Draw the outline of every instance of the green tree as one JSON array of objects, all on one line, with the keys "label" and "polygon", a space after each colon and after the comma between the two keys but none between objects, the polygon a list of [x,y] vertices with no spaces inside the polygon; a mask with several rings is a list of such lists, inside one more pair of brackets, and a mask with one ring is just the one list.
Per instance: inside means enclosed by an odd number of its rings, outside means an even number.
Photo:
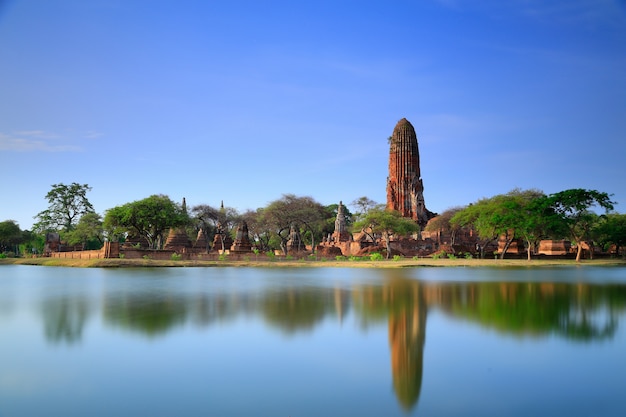
[{"label": "green tree", "polygon": [[590,210],[595,207],[603,208],[606,212],[613,210],[615,202],[611,201],[609,194],[595,190],[577,189],[571,189],[549,195],[547,202],[549,207],[551,208],[567,230],[568,236],[577,246],[576,262],[580,262],[583,242],[588,241],[590,237],[590,232],[598,218],[598,216]]},{"label": "green tree", "polygon": [[509,208],[518,214],[515,223],[516,236],[524,239],[527,247],[527,258],[530,262],[533,253],[538,247],[540,240],[552,236],[563,236],[563,230],[562,223],[554,211],[550,206],[548,199],[545,195],[538,195],[534,198],[528,199],[515,199],[510,202]]},{"label": "green tree", "polygon": [[504,247],[499,257],[503,258],[514,239],[523,235],[532,238],[531,228],[536,224],[530,219],[536,212],[530,209],[531,202],[543,196],[542,192],[534,189],[526,190],[514,189],[508,193],[481,199],[458,212],[451,218],[450,223],[455,227],[473,227],[481,241],[481,257],[484,257],[484,247],[493,242],[497,241],[500,237],[504,237]]},{"label": "green tree", "polygon": [[102,217],[99,214],[92,212],[83,215],[74,229],[65,236],[68,244],[73,245],[82,244],[84,249],[97,249],[101,248],[104,242],[104,233]]},{"label": "green tree", "polygon": [[15,221],[11,220],[7,220],[0,223],[0,253],[4,253],[14,251],[17,246],[23,241],[23,233],[18,225]]},{"label": "green tree", "polygon": [[387,253],[387,259],[390,258],[391,251],[390,244],[392,236],[403,236],[420,231],[419,225],[411,219],[405,218],[397,211],[386,209],[385,205],[378,205],[369,210],[365,215],[352,225],[355,230],[363,230],[368,229],[374,235],[380,235],[385,242]]},{"label": "green tree", "polygon": [[249,210],[242,214],[241,219],[245,220],[248,226],[249,236],[254,245],[259,251],[266,252],[275,248],[271,243],[273,235],[272,232],[272,226],[268,223],[263,215],[264,208],[260,208],[256,210]]},{"label": "green tree", "polygon": [[[241,217],[237,210],[231,207],[225,207],[222,203],[219,209],[206,204],[197,205],[192,208],[193,221],[197,230],[201,229],[207,238],[207,242],[212,242],[215,235],[218,232],[225,234],[232,234],[233,230],[238,222],[240,221]],[[223,246],[224,242],[222,237],[222,250],[228,249]]]},{"label": "green tree", "polygon": [[449,233],[451,237],[450,245],[454,245],[456,242],[456,237],[457,233],[461,230],[461,226],[457,224],[452,224],[451,221],[455,214],[459,212],[464,209],[461,207],[453,207],[446,210],[439,215],[435,217],[429,221],[423,231],[432,232],[436,232]]},{"label": "green tree", "polygon": [[363,216],[371,209],[379,205],[374,201],[365,196],[362,196],[352,201],[350,204],[355,210],[354,216],[356,220],[359,220],[361,216]]},{"label": "green tree", "polygon": [[609,213],[600,220],[593,233],[598,237],[599,242],[606,245],[612,244],[616,246],[616,255],[619,256],[620,248],[626,246],[626,214],[613,213]]},{"label": "green tree", "polygon": [[68,232],[73,229],[81,216],[85,214],[94,212],[93,207],[85,195],[92,189],[86,184],[82,184],[74,183],[67,185],[61,183],[52,185],[52,189],[47,193],[46,198],[49,203],[49,207],[35,216],[38,221],[34,228],[40,232],[51,230]]},{"label": "green tree", "polygon": [[292,227],[296,228],[301,237],[305,231],[309,231],[309,237],[314,251],[316,239],[320,238],[322,224],[325,217],[325,211],[323,206],[311,197],[298,197],[292,194],[285,194],[282,198],[272,202],[262,210],[262,221],[271,228],[274,234],[280,238],[280,245],[281,249],[286,256],[287,252],[287,245]]},{"label": "green tree", "polygon": [[147,240],[152,249],[161,249],[164,243],[164,233],[171,228],[186,226],[189,222],[189,218],[182,206],[172,201],[167,195],[153,195],[147,198],[112,208],[106,212],[104,220],[104,227],[109,235],[119,234],[121,230],[143,237]]},{"label": "green tree", "polygon": [[497,241],[502,229],[493,218],[498,206],[494,198],[483,198],[474,203],[469,205],[452,216],[450,220],[451,227],[455,228],[470,227],[474,229],[479,239],[480,257],[484,259],[484,249],[490,244]]}]

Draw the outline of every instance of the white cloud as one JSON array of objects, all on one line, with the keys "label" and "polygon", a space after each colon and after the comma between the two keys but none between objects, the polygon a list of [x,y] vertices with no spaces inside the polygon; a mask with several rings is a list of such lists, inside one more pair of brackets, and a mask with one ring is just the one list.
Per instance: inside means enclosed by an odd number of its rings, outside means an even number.
[{"label": "white cloud", "polygon": [[66,143],[57,135],[42,131],[33,130],[31,131],[20,131],[9,134],[0,133],[0,150],[6,151],[25,152],[77,152],[82,150],[81,147],[71,144]]},{"label": "white cloud", "polygon": [[83,138],[88,139],[96,139],[104,135],[103,134],[103,133],[95,131],[89,130],[91,131],[84,132],[83,137]]}]

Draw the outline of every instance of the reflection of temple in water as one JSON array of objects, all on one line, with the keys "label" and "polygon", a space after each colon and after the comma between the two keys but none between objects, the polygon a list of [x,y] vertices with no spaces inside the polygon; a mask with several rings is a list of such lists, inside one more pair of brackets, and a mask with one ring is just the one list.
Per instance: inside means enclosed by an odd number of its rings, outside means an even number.
[{"label": "reflection of temple in water", "polygon": [[[430,308],[436,309],[454,320],[460,319],[501,333],[535,337],[549,335],[584,342],[610,339],[615,335],[619,317],[626,309],[626,286],[618,284],[602,284],[538,282],[480,282],[446,283],[424,282],[412,278],[400,270],[387,270],[385,279],[370,285],[356,285],[350,290],[343,287],[320,287],[309,285],[269,287],[261,291],[244,291],[227,289],[206,291],[185,291],[180,289],[175,281],[163,280],[157,296],[130,281],[107,281],[101,307],[105,324],[144,335],[149,338],[160,337],[175,328],[190,322],[203,328],[226,322],[243,315],[257,315],[268,325],[288,335],[312,331],[327,318],[342,324],[349,313],[365,327],[370,323],[387,325],[393,387],[398,403],[406,410],[412,409],[419,401],[422,385],[427,315]],[[43,298],[40,309],[45,327],[45,336],[50,343],[80,343],[85,323],[96,310],[90,307],[94,303],[84,291],[62,297],[52,296]]]},{"label": "reflection of temple in water", "polygon": [[391,367],[394,390],[398,401],[405,410],[411,410],[417,403],[421,392],[427,315],[428,308],[436,308],[450,316],[467,320],[500,332],[527,335],[555,334],[566,338],[585,342],[612,338],[617,328],[617,314],[626,308],[626,286],[596,286],[584,284],[478,282],[466,283],[425,283],[415,280],[394,276],[389,278],[383,286],[366,286],[353,290],[353,302],[363,322],[387,320],[391,360]]},{"label": "reflection of temple in water", "polygon": [[391,352],[391,364],[394,388],[398,399],[405,409],[410,409],[417,403],[421,390],[423,367],[423,352],[425,339],[426,307],[422,290],[419,285],[413,285],[412,288],[401,289],[391,286],[389,296],[393,299],[401,296],[404,300],[399,309],[390,312],[388,323],[390,348]]},{"label": "reflection of temple in water", "polygon": [[390,279],[388,285],[381,287],[366,287],[355,292],[355,303],[359,304],[363,309],[362,313],[366,316],[366,321],[370,318],[387,315],[389,341],[391,357],[391,367],[394,390],[399,402],[405,410],[409,410],[415,406],[420,396],[422,381],[426,317],[427,311],[423,285],[414,280]]}]

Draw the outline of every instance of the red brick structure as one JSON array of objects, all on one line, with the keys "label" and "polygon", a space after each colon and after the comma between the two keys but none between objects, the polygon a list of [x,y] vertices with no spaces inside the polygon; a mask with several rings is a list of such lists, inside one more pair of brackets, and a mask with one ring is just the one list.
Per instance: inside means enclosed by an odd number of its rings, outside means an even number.
[{"label": "red brick structure", "polygon": [[247,223],[243,220],[238,226],[236,232],[236,237],[230,251],[232,253],[237,253],[252,252],[252,246],[249,237],[249,233]]},{"label": "red brick structure", "polygon": [[422,228],[435,215],[426,209],[423,194],[424,189],[421,177],[419,162],[419,154],[417,138],[414,128],[409,121],[404,118],[397,123],[390,138],[389,173],[387,181],[387,208],[398,211],[405,217],[410,218],[418,222]]}]

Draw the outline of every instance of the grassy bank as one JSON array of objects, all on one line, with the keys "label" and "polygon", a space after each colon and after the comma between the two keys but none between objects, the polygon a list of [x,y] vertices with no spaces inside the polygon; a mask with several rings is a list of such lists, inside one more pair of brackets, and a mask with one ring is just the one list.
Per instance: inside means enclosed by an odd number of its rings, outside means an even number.
[{"label": "grassy bank", "polygon": [[367,268],[394,268],[417,267],[539,267],[587,265],[598,266],[618,265],[626,266],[626,260],[620,259],[608,259],[586,260],[577,263],[573,260],[558,259],[552,260],[540,259],[531,261],[516,259],[497,260],[493,259],[440,259],[424,258],[416,260],[411,259],[374,261],[326,260],[285,260],[217,261],[154,260],[146,259],[92,259],[88,260],[74,259],[42,258],[6,258],[0,260],[0,265],[12,264],[25,265],[76,267],[120,268],[127,267],[271,267],[288,267],[292,268],[305,267],[344,267]]}]

